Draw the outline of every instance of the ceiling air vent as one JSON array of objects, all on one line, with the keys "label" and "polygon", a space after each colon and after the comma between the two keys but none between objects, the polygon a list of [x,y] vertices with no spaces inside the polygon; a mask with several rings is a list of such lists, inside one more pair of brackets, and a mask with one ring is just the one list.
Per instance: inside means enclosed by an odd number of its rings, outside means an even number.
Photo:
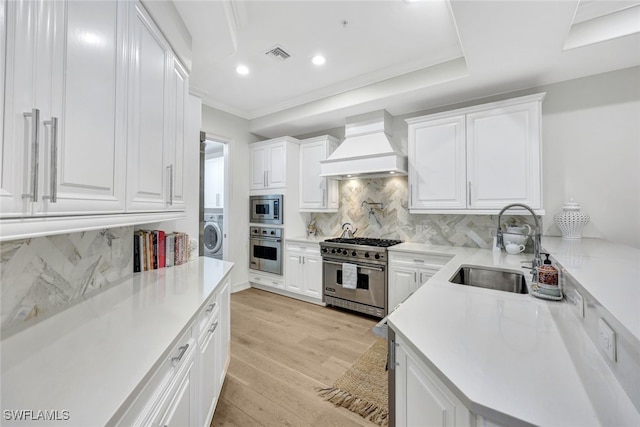
[{"label": "ceiling air vent", "polygon": [[285,51],[282,47],[278,46],[275,46],[275,47],[265,53],[268,56],[274,59],[279,61],[283,61],[289,58],[291,55]]}]

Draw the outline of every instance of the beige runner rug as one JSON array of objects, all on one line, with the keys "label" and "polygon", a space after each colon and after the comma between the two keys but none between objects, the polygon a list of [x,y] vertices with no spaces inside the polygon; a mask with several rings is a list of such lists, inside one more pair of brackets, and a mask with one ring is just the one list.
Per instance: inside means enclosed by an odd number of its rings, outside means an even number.
[{"label": "beige runner rug", "polygon": [[386,365],[387,361],[387,340],[379,339],[337,380],[333,387],[323,389],[319,389],[320,396],[338,406],[344,407],[381,426],[388,426],[388,390]]}]

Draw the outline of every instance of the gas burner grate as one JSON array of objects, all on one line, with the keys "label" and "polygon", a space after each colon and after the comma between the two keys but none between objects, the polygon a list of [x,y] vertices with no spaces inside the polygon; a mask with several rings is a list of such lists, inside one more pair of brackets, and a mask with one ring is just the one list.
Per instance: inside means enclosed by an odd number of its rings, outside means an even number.
[{"label": "gas burner grate", "polygon": [[368,246],[383,247],[387,247],[403,243],[399,240],[383,239],[371,238],[359,237],[361,238],[336,238],[326,239],[325,242],[344,244],[361,245]]}]

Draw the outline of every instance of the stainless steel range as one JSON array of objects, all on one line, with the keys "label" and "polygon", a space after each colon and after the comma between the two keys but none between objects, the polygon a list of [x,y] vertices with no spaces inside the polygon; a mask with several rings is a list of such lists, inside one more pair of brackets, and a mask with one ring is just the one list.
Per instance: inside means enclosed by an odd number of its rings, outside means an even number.
[{"label": "stainless steel range", "polygon": [[[320,244],[323,261],[323,292],[324,302],[328,305],[344,308],[364,313],[381,318],[387,314],[388,283],[387,274],[387,247],[402,243],[397,240],[362,238],[337,238],[326,240]],[[349,271],[357,273],[343,281],[343,271],[345,278],[349,276]]]}]

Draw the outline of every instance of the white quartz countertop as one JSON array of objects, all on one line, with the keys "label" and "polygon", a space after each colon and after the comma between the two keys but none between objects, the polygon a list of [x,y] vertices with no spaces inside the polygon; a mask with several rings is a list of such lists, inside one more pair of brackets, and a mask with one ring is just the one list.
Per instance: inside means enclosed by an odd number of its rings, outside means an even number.
[{"label": "white quartz countertop", "polygon": [[544,250],[549,253],[564,267],[566,272],[579,282],[602,306],[627,328],[636,339],[640,341],[640,250],[632,247],[616,244],[599,239],[590,239],[586,238],[573,240],[551,237],[544,237],[542,243]]},{"label": "white quartz countertop", "polygon": [[286,237],[286,241],[289,242],[312,243],[319,243],[331,237],[328,236],[321,236],[315,235],[311,236],[307,235],[302,235],[304,236],[298,236]]},{"label": "white quartz countertop", "polygon": [[[92,426],[105,425],[123,404],[128,403],[133,391],[158,364],[201,309],[208,298],[233,267],[233,263],[201,257],[183,265],[139,273],[90,298],[1,341],[1,391],[3,416],[2,425],[12,425],[4,416],[5,410],[59,411],[68,411],[69,420],[56,423],[67,426]],[[48,425],[50,422],[36,421],[36,425]],[[28,424],[23,421],[14,423],[20,425]]]},{"label": "white quartz countertop", "polygon": [[568,351],[557,322],[566,322],[580,336],[582,347],[579,352],[589,365],[609,373],[601,355],[580,327],[569,303],[542,300],[531,296],[453,284],[448,281],[461,265],[497,266],[523,272],[530,286],[531,276],[528,270],[521,269],[521,261],[532,259],[532,254],[511,255],[489,250],[404,243],[389,248],[389,252],[419,252],[452,256],[451,260],[425,284],[388,316],[388,323],[472,412],[504,425],[577,426],[612,425],[610,415],[603,415],[599,409],[607,406],[622,414],[622,424],[640,425],[640,416],[619,384],[610,374],[606,399],[611,400],[594,402],[589,380],[579,373],[572,353]]}]

